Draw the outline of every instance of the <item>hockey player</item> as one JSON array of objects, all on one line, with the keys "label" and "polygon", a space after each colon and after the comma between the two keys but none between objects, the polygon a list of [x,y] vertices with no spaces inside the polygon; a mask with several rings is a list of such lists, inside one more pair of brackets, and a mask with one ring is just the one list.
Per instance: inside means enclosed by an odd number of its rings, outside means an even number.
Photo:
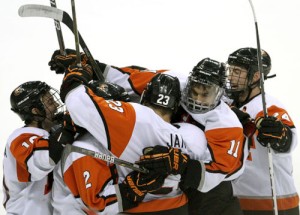
[{"label": "hockey player", "polygon": [[[157,174],[151,167],[149,174],[132,173],[125,167],[117,166],[117,171],[120,183],[116,184],[115,166],[110,164],[111,170],[108,170],[106,163],[90,157],[74,153],[70,153],[70,159],[67,158],[64,170],[64,179],[73,194],[80,196],[83,203],[100,213],[112,214],[116,212],[158,214],[187,214],[187,199],[185,195],[178,187],[180,180],[180,173],[186,168],[188,157],[180,151],[186,151],[186,146],[180,131],[165,120],[171,116],[172,112],[178,107],[180,99],[180,92],[179,81],[165,76],[155,77],[159,86],[153,85],[158,93],[156,99],[162,105],[154,106],[146,95],[143,103],[149,105],[151,108],[139,104],[110,100],[105,100],[106,95],[96,95],[87,83],[92,79],[93,73],[86,67],[80,68],[71,66],[66,74],[61,89],[61,94],[75,124],[86,129],[94,138],[88,137],[89,141],[84,139],[74,143],[96,151],[100,151],[107,154],[111,153],[121,159],[131,162],[138,160],[145,146],[154,146],[158,144],[165,146],[174,146],[173,155],[169,155],[171,159],[178,158],[178,169],[174,171],[175,176],[169,176],[164,180],[167,175]],[[190,124],[188,128],[200,131],[197,127]],[[197,142],[200,140],[201,136],[194,132]],[[79,104],[84,104],[84,112]],[[106,169],[105,173],[100,171]]]},{"label": "hockey player", "polygon": [[190,74],[187,82],[183,90],[181,106],[175,117],[176,121],[180,120],[192,123],[203,129],[207,140],[208,153],[204,163],[205,175],[197,175],[201,172],[199,167],[198,173],[194,170],[189,173],[189,168],[185,174],[187,179],[189,175],[194,178],[193,183],[187,183],[183,180],[181,186],[185,190],[189,197],[189,214],[240,214],[240,208],[233,196],[232,190],[231,181],[242,174],[244,160],[247,149],[243,135],[243,130],[236,116],[224,102],[220,100],[224,92],[225,76],[225,65],[209,58],[205,58],[198,63]]},{"label": "hockey player", "polygon": [[[8,214],[38,215],[43,214],[48,215],[52,215],[51,198],[51,189],[53,177],[52,170],[59,159],[59,155],[62,150],[62,146],[47,140],[55,135],[49,136],[50,128],[58,122],[54,119],[58,116],[63,113],[63,105],[57,91],[49,86],[45,82],[37,81],[30,81],[22,84],[13,91],[10,98],[11,106],[11,110],[20,116],[25,123],[24,127],[16,129],[9,137],[6,146],[3,161],[4,177],[3,175],[4,207]],[[50,163],[49,160],[55,161]]]},{"label": "hockey player", "polygon": [[[197,92],[191,91],[190,85],[186,85],[187,76],[181,73],[174,73],[173,71],[159,70],[150,70],[141,67],[133,66],[122,68],[111,66],[101,63],[99,64],[107,80],[118,84],[124,87],[132,98],[139,98],[144,88],[151,79],[156,74],[164,72],[167,74],[175,75],[180,78],[181,89],[186,93],[182,100],[180,110],[178,115],[176,121],[183,121],[192,123],[204,130],[208,142],[209,152],[209,159],[205,165],[205,177],[201,176],[201,170],[198,171],[201,182],[194,180],[198,184],[195,188],[202,192],[206,192],[210,191],[210,195],[203,195],[201,197],[203,204],[199,204],[199,199],[193,205],[204,213],[220,214],[223,209],[232,204],[235,206],[235,200],[232,195],[231,180],[237,178],[243,171],[244,160],[248,152],[244,142],[243,129],[236,116],[224,102],[220,100],[225,82],[225,67],[219,62],[209,59],[203,59],[193,70],[190,76],[190,83],[209,80],[213,84],[217,93],[213,94],[214,98],[210,105],[204,104],[199,101],[195,98],[191,98],[190,94],[197,94]],[[54,65],[53,69],[61,68],[57,65],[65,65],[65,59],[57,53],[53,54],[50,65]],[[223,204],[217,204],[218,208],[209,198],[218,199]],[[69,60],[73,55],[68,55]],[[74,56],[72,61],[76,62]],[[196,80],[200,78],[204,80]],[[214,188],[216,190],[209,191]],[[190,198],[194,200],[197,198]]]},{"label": "hockey player", "polygon": [[[227,89],[227,93],[237,107],[246,112],[256,121],[258,132],[252,137],[250,154],[245,165],[246,167],[244,173],[233,183],[234,193],[238,196],[242,208],[245,215],[273,214],[273,208],[268,157],[268,151],[266,146],[270,143],[273,160],[274,173],[275,183],[271,186],[275,186],[277,203],[279,214],[292,215],[299,215],[299,198],[295,186],[293,178],[292,153],[297,144],[297,136],[295,126],[284,105],[279,101],[268,94],[265,94],[268,117],[264,117],[261,91],[260,86],[260,74],[258,66],[257,53],[257,49],[253,48],[241,48],[230,54],[228,58],[229,72]],[[271,68],[271,59],[268,53],[262,50],[262,62],[264,79],[267,79]]]},{"label": "hockey player", "polygon": [[[77,194],[78,190],[74,191],[75,197],[68,186],[72,187],[74,183],[72,180],[66,180],[67,184],[65,184],[62,174],[61,163],[59,163],[56,167],[53,172],[54,182],[53,180],[52,197],[53,215],[85,215],[90,213],[93,214],[93,211],[88,208],[81,200]],[[127,94],[124,89],[118,86],[111,83],[105,83],[97,81],[94,81],[89,84],[89,86],[94,89],[95,94],[103,95],[107,96],[106,99],[116,99],[124,101],[129,101],[129,98]],[[96,143],[96,145],[101,144],[98,142],[82,128],[78,127],[71,119],[69,121],[65,121],[64,124],[67,124],[69,128],[73,127],[73,136],[80,135],[73,144],[78,146],[89,148],[89,145],[94,145],[91,143]],[[111,172],[111,170],[115,170],[115,166],[108,166],[106,164],[101,166],[101,174],[107,172]],[[85,163],[85,161],[90,159],[90,157],[85,158],[81,158],[80,161],[83,161],[83,165],[89,165],[89,163]],[[76,175],[75,173],[73,177],[82,177]],[[101,180],[107,180],[104,176]],[[109,200],[105,201],[109,204]],[[117,177],[114,178],[115,182]],[[75,162],[77,159],[75,156]],[[98,183],[100,184],[101,179]],[[76,170],[76,167],[73,168]],[[101,92],[103,91],[107,93]],[[117,176],[116,174],[113,176]]]}]

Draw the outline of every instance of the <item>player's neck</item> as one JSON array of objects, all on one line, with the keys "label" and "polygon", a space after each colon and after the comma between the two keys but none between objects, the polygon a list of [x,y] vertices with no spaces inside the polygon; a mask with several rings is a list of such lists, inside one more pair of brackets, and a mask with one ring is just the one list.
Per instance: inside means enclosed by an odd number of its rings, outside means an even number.
[{"label": "player's neck", "polygon": [[165,121],[169,123],[171,122],[171,115],[169,114],[163,114],[159,109],[155,109],[154,107],[153,111],[157,114]]},{"label": "player's neck", "polygon": [[249,99],[251,99],[261,93],[261,91],[259,87],[258,86],[254,88],[253,88],[251,93],[250,94]]}]

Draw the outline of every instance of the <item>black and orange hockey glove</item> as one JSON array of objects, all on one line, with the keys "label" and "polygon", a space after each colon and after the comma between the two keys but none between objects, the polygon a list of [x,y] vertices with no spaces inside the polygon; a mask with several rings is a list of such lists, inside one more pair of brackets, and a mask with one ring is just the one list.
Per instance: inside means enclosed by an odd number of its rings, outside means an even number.
[{"label": "black and orange hockey glove", "polygon": [[[65,49],[66,55],[62,55],[59,50],[54,51],[54,52],[52,55],[51,59],[48,64],[50,66],[50,70],[54,71],[58,74],[64,74],[68,67],[76,64],[76,60],[77,58],[76,54],[76,50],[70,49]],[[88,60],[86,55],[82,52],[80,53],[81,59],[81,64],[83,65],[87,64]]]},{"label": "black and orange hockey glove", "polygon": [[81,127],[76,125],[71,118],[69,112],[65,112],[63,116],[63,122],[60,124],[53,126],[50,131],[49,140],[49,155],[52,160],[56,165],[60,160],[62,151],[66,144],[72,144],[76,135],[80,134],[84,134],[86,131],[85,129]]},{"label": "black and orange hockey glove", "polygon": [[87,63],[86,65],[82,65],[82,67],[80,67],[76,65],[74,66],[70,66],[65,74],[60,90],[60,96],[63,102],[65,101],[65,98],[68,92],[80,85],[82,84],[87,86],[92,79],[93,77],[93,71],[89,65]]},{"label": "black and orange hockey glove", "polygon": [[150,172],[146,174],[135,171],[133,171],[127,175],[122,183],[117,185],[119,189],[121,195],[123,207],[124,210],[134,207],[143,200],[145,196],[148,192],[152,192],[157,190],[161,188],[163,184],[166,177],[166,175],[161,175],[150,171]]},{"label": "black and orange hockey glove", "polygon": [[138,164],[150,170],[165,174],[172,174],[174,175],[179,174],[183,174],[189,160],[189,156],[183,153],[180,149],[176,148],[169,148],[164,146],[158,145],[154,146],[156,147],[148,147],[143,150],[144,155],[140,157]]},{"label": "black and orange hockey glove", "polygon": [[51,128],[48,142],[49,144],[49,156],[52,161],[55,165],[56,164],[60,161],[62,152],[66,144],[72,144],[74,140],[74,136],[72,132],[71,134],[68,130],[64,129],[63,125],[56,125]]},{"label": "black and orange hockey glove", "polygon": [[260,144],[265,147],[270,143],[271,147],[275,150],[279,152],[285,152],[289,150],[291,143],[292,138],[292,134],[290,128],[282,123],[280,120],[275,117],[270,116],[272,117],[260,117],[255,120],[256,126],[258,130],[258,132],[257,139]]},{"label": "black and orange hockey glove", "polygon": [[71,118],[71,117],[68,111],[67,110],[64,114],[63,119],[63,128],[73,134],[74,137],[76,133],[77,134],[82,134],[86,132],[86,129],[83,128],[75,124]]}]

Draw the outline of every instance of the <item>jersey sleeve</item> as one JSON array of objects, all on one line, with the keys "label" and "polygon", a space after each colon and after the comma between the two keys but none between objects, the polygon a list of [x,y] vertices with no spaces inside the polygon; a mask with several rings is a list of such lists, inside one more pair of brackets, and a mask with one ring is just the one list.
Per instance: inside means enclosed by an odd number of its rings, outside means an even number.
[{"label": "jersey sleeve", "polygon": [[116,192],[113,184],[115,184],[117,180],[116,170],[113,164],[108,166],[106,162],[87,156],[83,156],[73,161],[71,165],[65,170],[64,175],[64,180],[67,185],[71,191],[75,198],[81,198],[82,202],[91,210],[97,212],[104,212],[108,214],[117,212],[118,208],[117,201]]},{"label": "jersey sleeve", "polygon": [[[277,119],[281,120],[281,122],[290,128],[292,133],[292,141],[290,150],[286,153],[289,153],[293,151],[298,144],[297,132],[295,126],[295,125],[292,119],[288,113],[285,108],[280,107],[276,105],[273,105],[267,108],[268,114],[270,116],[276,117]],[[263,111],[259,111],[255,117],[255,119],[256,119],[260,117],[264,117],[264,115]],[[285,153],[278,153],[274,156],[284,156]]]},{"label": "jersey sleeve", "polygon": [[135,119],[136,117],[135,110],[130,103],[110,100],[106,100],[94,94],[90,89],[83,86],[81,86],[68,93],[66,100],[66,105],[69,112],[74,123],[84,128],[98,140],[105,148],[109,150],[118,157],[120,156],[130,140],[135,124]]},{"label": "jersey sleeve", "polygon": [[241,170],[244,164],[245,156],[245,146],[246,140],[243,134],[242,128],[238,127],[232,127],[228,128],[218,128],[206,131],[205,133],[207,140],[207,146],[210,153],[211,159],[205,162],[205,171],[206,169],[204,184],[200,191],[207,191],[211,189],[217,185],[221,182],[225,180],[229,180],[231,176],[236,174],[236,178],[240,173],[241,175]]},{"label": "jersey sleeve", "polygon": [[133,101],[137,102],[139,99],[143,91],[147,84],[157,73],[161,73],[167,71],[165,70],[159,70],[137,69],[133,67],[124,67],[120,68],[114,67],[110,67],[110,68],[107,75],[106,80],[119,85],[123,87],[128,93]]},{"label": "jersey sleeve", "polygon": [[48,140],[44,139],[40,136],[24,133],[26,134],[22,134],[13,140],[10,146],[11,153],[16,160],[16,165],[17,177],[20,182],[24,182],[35,181],[42,179],[46,176],[53,170],[54,166],[51,165],[49,161]]},{"label": "jersey sleeve", "polygon": [[[295,126],[291,118],[285,109],[279,107],[275,105],[273,105],[267,108],[268,114],[269,116],[273,116],[277,118],[283,122],[283,123],[291,128],[294,128]],[[260,117],[263,117],[264,115],[263,111],[260,111],[255,118],[256,119]]]}]

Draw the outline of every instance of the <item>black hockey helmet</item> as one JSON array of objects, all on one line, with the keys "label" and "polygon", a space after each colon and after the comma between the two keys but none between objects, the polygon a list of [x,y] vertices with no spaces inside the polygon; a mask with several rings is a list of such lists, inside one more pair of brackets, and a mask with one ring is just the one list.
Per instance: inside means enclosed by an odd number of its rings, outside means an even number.
[{"label": "black hockey helmet", "polygon": [[[225,64],[209,58],[205,58],[198,63],[193,69],[189,76],[185,89],[183,91],[183,96],[182,100],[187,109],[194,113],[204,113],[216,107],[219,102],[222,95],[223,95],[226,78],[226,66]],[[202,101],[196,98],[196,94],[193,99],[193,94],[195,94],[194,87],[201,87],[201,92],[203,89],[206,93],[200,92],[205,96],[202,96],[203,100]]]},{"label": "black hockey helmet", "polygon": [[214,84],[218,86],[223,87],[225,86],[226,74],[226,68],[225,64],[209,58],[206,58],[202,60],[195,66],[190,74],[189,78],[195,81],[196,82],[208,85],[210,85]]},{"label": "black hockey helmet", "polygon": [[[249,48],[241,48],[229,55],[227,63],[230,65],[245,68],[248,72],[248,79],[251,80],[255,72],[259,71],[258,64],[257,49],[247,47]],[[262,50],[261,57],[262,55],[262,64],[264,76],[265,79],[269,73],[271,69],[271,59],[269,55],[266,51]]]},{"label": "black hockey helmet", "polygon": [[[27,124],[34,120],[39,121],[43,121],[46,117],[45,106],[40,98],[48,92],[51,94],[51,99],[55,99],[52,101],[55,102],[57,107],[55,111],[52,115],[54,117],[64,111],[64,106],[59,96],[59,92],[55,89],[51,87],[44,82],[38,81],[30,81],[22,84],[12,91],[11,96],[10,95],[11,110],[20,116],[21,119]],[[39,115],[31,113],[33,108],[37,108],[40,112]],[[49,119],[52,120],[54,119]]]},{"label": "black hockey helmet", "polygon": [[[228,65],[228,75],[226,85],[226,93],[230,98],[234,100],[237,106],[242,105],[242,103],[247,102],[250,97],[252,91],[255,87],[259,86],[260,82],[259,79],[253,79],[255,73],[259,71],[257,49],[248,47],[246,48],[241,48],[235,51],[229,55],[227,63]],[[270,72],[271,68],[271,59],[269,55],[266,51],[262,50],[261,53],[264,79],[275,77],[275,75],[271,76],[267,76]],[[241,97],[245,97],[244,101],[240,101]]]},{"label": "black hockey helmet", "polygon": [[97,80],[96,80],[89,82],[89,87],[92,89],[95,94],[99,96],[104,98],[106,100],[115,100],[129,102],[130,100],[130,98],[126,90],[122,87],[116,84],[109,82],[105,81],[105,82]]},{"label": "black hockey helmet", "polygon": [[180,103],[181,96],[180,85],[179,79],[170,75],[162,73],[158,73],[160,74],[155,75],[152,79],[147,85],[142,94],[140,103],[143,104],[146,102],[169,109],[176,111]]}]

